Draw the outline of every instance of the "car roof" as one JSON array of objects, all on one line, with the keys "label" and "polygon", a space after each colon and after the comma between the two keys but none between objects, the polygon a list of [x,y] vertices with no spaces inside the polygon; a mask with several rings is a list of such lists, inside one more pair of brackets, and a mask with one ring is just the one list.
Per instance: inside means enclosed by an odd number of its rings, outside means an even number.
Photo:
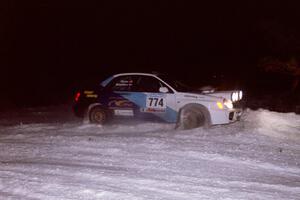
[{"label": "car roof", "polygon": [[105,87],[112,79],[120,76],[134,75],[149,76],[154,77],[161,81],[165,84],[174,92],[175,92],[177,91],[173,88],[167,83],[155,74],[147,73],[131,72],[133,73],[122,73],[116,74],[110,77],[102,82],[101,85]]},{"label": "car roof", "polygon": [[137,72],[133,72],[131,73],[121,73],[115,74],[109,77],[103,81],[101,83],[102,86],[105,86],[113,79],[120,76],[134,75],[149,76],[154,77],[159,79],[159,77],[154,74],[148,73],[141,73]]},{"label": "car roof", "polygon": [[113,75],[113,77],[123,76],[130,75],[139,75],[150,76],[157,77],[157,75],[149,73],[141,73],[137,72],[133,72],[131,73],[121,73]]}]

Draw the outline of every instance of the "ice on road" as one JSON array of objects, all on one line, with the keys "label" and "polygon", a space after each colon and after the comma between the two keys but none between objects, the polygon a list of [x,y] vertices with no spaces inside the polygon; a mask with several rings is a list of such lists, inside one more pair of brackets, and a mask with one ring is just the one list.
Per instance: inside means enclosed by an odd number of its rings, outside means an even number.
[{"label": "ice on road", "polygon": [[222,126],[216,126],[209,129],[200,128],[187,131],[176,131],[173,124],[165,124],[145,122],[122,122],[106,126],[91,125],[71,117],[67,111],[46,108],[39,111],[33,109],[14,113],[0,113],[0,199],[7,200],[12,199],[29,200],[33,199],[52,200],[60,199],[75,200],[79,199],[95,200],[99,199],[103,200],[128,199],[132,200],[149,199],[175,200],[210,199],[300,199],[300,116],[292,113],[279,113],[262,110],[255,111],[247,110],[240,122]]}]

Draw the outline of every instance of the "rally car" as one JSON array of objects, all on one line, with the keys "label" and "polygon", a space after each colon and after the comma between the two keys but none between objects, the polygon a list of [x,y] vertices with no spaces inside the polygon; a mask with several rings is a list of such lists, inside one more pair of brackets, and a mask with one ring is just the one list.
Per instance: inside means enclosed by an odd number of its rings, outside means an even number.
[{"label": "rally car", "polygon": [[136,117],[146,119],[151,119],[162,120],[166,122],[175,123],[177,128],[186,129],[196,128],[196,127],[230,123],[238,120],[242,113],[242,109],[235,107],[235,102],[242,100],[242,91],[238,90],[234,91],[193,91],[188,87],[176,81],[153,74],[145,73],[123,73],[114,75],[101,82],[99,85],[91,89],[78,91],[75,96],[75,102],[73,109],[76,115],[80,117],[87,117],[91,123],[104,124],[116,117]]}]

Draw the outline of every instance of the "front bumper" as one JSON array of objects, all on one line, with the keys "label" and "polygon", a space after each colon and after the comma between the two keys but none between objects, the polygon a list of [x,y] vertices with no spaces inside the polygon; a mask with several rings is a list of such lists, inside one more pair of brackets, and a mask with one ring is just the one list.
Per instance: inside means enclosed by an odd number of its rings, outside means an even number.
[{"label": "front bumper", "polygon": [[237,121],[240,120],[241,116],[242,116],[243,110],[241,109],[233,109],[235,110],[230,111],[228,116],[228,120],[231,122]]},{"label": "front bumper", "polygon": [[214,125],[223,124],[227,124],[240,120],[241,117],[243,112],[243,109],[239,108],[235,108],[231,109],[226,109],[220,110],[222,109],[211,111],[211,124]]}]

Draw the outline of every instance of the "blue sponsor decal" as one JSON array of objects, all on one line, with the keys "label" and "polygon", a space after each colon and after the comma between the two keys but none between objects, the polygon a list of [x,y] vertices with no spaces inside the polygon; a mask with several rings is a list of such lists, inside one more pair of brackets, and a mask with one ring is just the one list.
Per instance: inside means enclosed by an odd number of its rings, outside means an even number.
[{"label": "blue sponsor decal", "polygon": [[128,100],[121,97],[111,97],[113,98],[109,98],[108,107],[111,108],[133,108],[134,106],[134,104]]},{"label": "blue sponsor decal", "polygon": [[173,123],[177,122],[178,112],[177,112],[169,107],[167,107],[167,109],[165,117],[163,117],[164,120],[168,122]]},{"label": "blue sponsor decal", "polygon": [[[147,97],[148,97],[145,93],[135,92],[130,92],[126,93],[122,92],[119,93],[115,92],[120,95],[124,98],[129,100],[129,101],[133,103],[138,107],[139,107],[142,112],[148,109],[150,108],[148,107],[147,109]],[[151,108],[150,109],[148,113],[160,118],[167,122],[173,123],[177,121],[177,116],[178,112],[167,106],[167,102],[163,102],[166,104],[164,110],[162,111],[161,109],[157,108],[158,109],[149,107]],[[165,95],[162,95],[152,94],[148,96],[155,97],[161,97],[165,98]],[[161,100],[159,99],[156,101],[158,102]],[[153,109],[153,112],[151,112],[151,109]],[[161,112],[156,112],[159,110]],[[155,101],[156,99],[152,100]]]}]

